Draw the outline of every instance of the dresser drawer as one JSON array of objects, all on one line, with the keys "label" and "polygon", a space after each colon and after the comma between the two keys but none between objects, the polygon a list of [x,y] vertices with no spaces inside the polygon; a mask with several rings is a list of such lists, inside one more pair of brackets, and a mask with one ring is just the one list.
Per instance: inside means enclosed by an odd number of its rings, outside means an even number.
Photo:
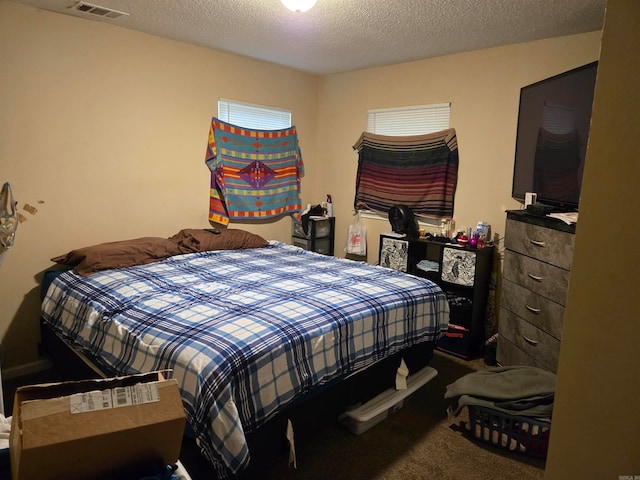
[{"label": "dresser drawer", "polygon": [[501,306],[518,316],[535,325],[542,329],[557,339],[561,339],[562,327],[565,307],[560,304],[550,300],[509,280],[504,279],[502,287],[502,291]]},{"label": "dresser drawer", "polygon": [[499,335],[510,341],[531,357],[535,359],[551,371],[557,371],[557,366],[559,357],[560,341],[524,320],[516,316],[505,308],[501,308],[499,328]]},{"label": "dresser drawer", "polygon": [[569,282],[570,272],[546,263],[506,250],[504,255],[503,270],[503,274],[504,278],[513,282],[542,296],[552,300],[562,305],[565,305]]},{"label": "dresser drawer", "polygon": [[497,354],[496,359],[498,364],[502,366],[511,365],[526,365],[548,370],[548,368],[528,355],[521,349],[509,341],[499,336],[497,347]]},{"label": "dresser drawer", "polygon": [[505,248],[528,256],[547,263],[558,266],[570,271],[573,256],[574,238],[573,234],[514,220],[508,219],[506,223],[505,236]]}]

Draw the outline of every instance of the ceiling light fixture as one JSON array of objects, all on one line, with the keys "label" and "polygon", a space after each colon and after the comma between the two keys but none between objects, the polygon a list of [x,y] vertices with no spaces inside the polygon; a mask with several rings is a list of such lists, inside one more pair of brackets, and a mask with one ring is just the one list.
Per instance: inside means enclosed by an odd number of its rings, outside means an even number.
[{"label": "ceiling light fixture", "polygon": [[281,0],[282,4],[290,10],[296,12],[304,12],[310,9],[315,5],[317,0]]}]

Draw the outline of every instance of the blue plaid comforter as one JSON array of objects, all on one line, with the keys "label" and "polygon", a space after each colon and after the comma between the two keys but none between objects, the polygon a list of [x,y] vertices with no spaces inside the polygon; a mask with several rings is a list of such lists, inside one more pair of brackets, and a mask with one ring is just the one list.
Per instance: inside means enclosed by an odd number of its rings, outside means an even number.
[{"label": "blue plaid comforter", "polygon": [[194,430],[199,446],[222,476],[242,470],[250,460],[245,435],[260,426],[284,406],[313,387],[355,371],[415,343],[436,340],[447,329],[448,305],[444,293],[433,282],[389,269],[313,253],[273,240],[266,248],[196,253],[171,257],[158,263],[99,272],[85,278],[68,271],[55,278],[42,304],[43,318],[73,347],[100,359],[104,365],[121,375],[170,368],[179,382],[188,421]]}]

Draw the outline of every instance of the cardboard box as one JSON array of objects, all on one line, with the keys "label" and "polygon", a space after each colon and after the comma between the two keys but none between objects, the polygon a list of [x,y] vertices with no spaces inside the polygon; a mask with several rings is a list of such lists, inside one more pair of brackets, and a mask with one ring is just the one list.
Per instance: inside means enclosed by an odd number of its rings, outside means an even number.
[{"label": "cardboard box", "polygon": [[185,414],[176,380],[167,380],[165,371],[108,379],[38,385],[18,388],[15,395],[10,442],[12,480],[79,479],[94,479],[109,478],[115,472],[146,463],[156,463],[160,460],[167,466],[178,461],[185,423]]}]

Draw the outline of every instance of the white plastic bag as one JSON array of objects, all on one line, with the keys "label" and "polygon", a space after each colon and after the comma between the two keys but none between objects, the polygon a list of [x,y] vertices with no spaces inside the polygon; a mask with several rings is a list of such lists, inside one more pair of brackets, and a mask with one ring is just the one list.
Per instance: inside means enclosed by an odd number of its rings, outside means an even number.
[{"label": "white plastic bag", "polygon": [[345,252],[351,254],[362,256],[366,256],[366,228],[361,220],[360,214],[358,211],[355,219],[349,227],[347,238],[347,242],[345,248]]}]

